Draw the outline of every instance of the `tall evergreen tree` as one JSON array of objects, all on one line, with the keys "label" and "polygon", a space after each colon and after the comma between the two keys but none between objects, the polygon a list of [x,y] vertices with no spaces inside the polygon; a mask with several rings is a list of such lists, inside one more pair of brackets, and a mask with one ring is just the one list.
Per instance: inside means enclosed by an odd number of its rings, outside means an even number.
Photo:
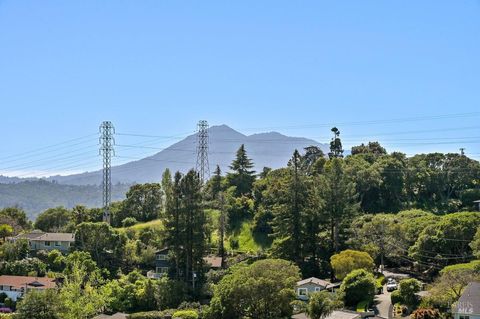
[{"label": "tall evergreen tree", "polygon": [[222,191],[222,177],[221,173],[222,173],[219,165],[217,165],[213,175],[210,181],[210,194],[212,199],[216,199],[218,194]]},{"label": "tall evergreen tree", "polygon": [[360,204],[357,199],[358,196],[355,189],[355,185],[344,172],[344,161],[339,158],[333,158],[327,164],[325,174],[326,181],[323,193],[323,197],[325,201],[325,212],[330,220],[331,252],[338,252],[340,248],[340,232],[341,224],[355,214],[359,209]]},{"label": "tall evergreen tree", "polygon": [[254,166],[251,159],[247,155],[244,144],[243,143],[237,151],[236,158],[229,167],[233,172],[228,174],[227,176],[230,186],[236,186],[236,196],[247,195],[251,193],[252,189],[253,182],[255,181],[255,171],[251,170]]},{"label": "tall evergreen tree", "polygon": [[206,245],[206,218],[202,204],[201,181],[198,175],[194,170],[190,170],[184,177],[178,171],[175,175],[172,187],[172,195],[171,204],[169,210],[166,214],[166,220],[165,224],[166,232],[166,242],[169,247],[171,252],[171,260],[175,266],[172,270],[174,277],[188,283],[202,282],[203,276],[203,257],[205,253]]},{"label": "tall evergreen tree", "polygon": [[174,277],[178,279],[181,274],[180,269],[180,265],[182,257],[182,251],[184,232],[183,234],[184,222],[182,216],[181,198],[182,200],[181,185],[182,175],[180,172],[176,172],[174,178],[173,184],[171,186],[171,190],[167,192],[166,207],[167,207],[165,215],[166,219],[165,223],[166,237],[166,243],[172,252],[171,260],[175,266],[173,270]]},{"label": "tall evergreen tree", "polygon": [[201,280],[203,276],[203,257],[205,253],[206,245],[206,219],[202,203],[202,195],[201,191],[202,183],[198,175],[194,170],[190,170],[184,177],[181,183],[183,208],[182,211],[185,221],[185,226],[184,230],[185,238],[183,247],[185,252],[185,268],[186,282],[192,281],[194,287],[196,280]]},{"label": "tall evergreen tree", "polygon": [[289,172],[284,188],[283,194],[279,194],[283,199],[282,203],[276,206],[274,210],[273,229],[273,237],[276,238],[274,245],[274,249],[280,257],[287,258],[301,264],[303,257],[302,246],[303,238],[305,207],[307,200],[308,192],[305,177],[300,169],[301,159],[299,152],[296,149],[289,163]]}]

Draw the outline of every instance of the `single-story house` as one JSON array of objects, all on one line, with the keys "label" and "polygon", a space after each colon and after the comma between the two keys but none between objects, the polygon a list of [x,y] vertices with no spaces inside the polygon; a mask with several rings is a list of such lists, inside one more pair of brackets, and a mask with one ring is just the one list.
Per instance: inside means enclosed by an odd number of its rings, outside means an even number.
[{"label": "single-story house", "polygon": [[8,240],[12,242],[21,239],[28,239],[30,249],[34,251],[45,250],[49,251],[56,249],[60,251],[65,253],[69,252],[75,241],[75,235],[72,233],[51,233],[39,231],[35,231],[28,233],[20,234],[14,237],[10,237]]},{"label": "single-story house", "polygon": [[480,319],[480,282],[470,282],[464,290],[461,296],[452,308],[452,313],[455,319]]},{"label": "single-story house", "polygon": [[297,298],[301,300],[308,300],[310,294],[327,289],[333,288],[334,284],[333,284],[328,281],[320,279],[313,277],[309,277],[311,278],[304,279],[297,282],[296,286],[296,290]]},{"label": "single-story house", "polygon": [[110,315],[102,314],[95,317],[92,319],[127,319],[128,317],[128,315],[123,313],[115,313],[117,314]]},{"label": "single-story house", "polygon": [[[331,314],[324,318],[325,319],[360,319],[362,315],[356,312],[344,310],[334,310]],[[301,314],[294,315],[293,314],[292,319],[309,319],[309,317],[304,313],[299,313]]]},{"label": "single-story house", "polygon": [[0,278],[0,293],[5,293],[11,300],[16,301],[20,297],[22,297],[24,293],[30,290],[41,290],[55,288],[57,285],[57,280],[53,278],[41,277],[17,276],[2,275]]},{"label": "single-story house", "polygon": [[206,265],[208,265],[210,269],[217,270],[222,268],[222,258],[217,256],[207,256],[203,258],[203,259]]}]

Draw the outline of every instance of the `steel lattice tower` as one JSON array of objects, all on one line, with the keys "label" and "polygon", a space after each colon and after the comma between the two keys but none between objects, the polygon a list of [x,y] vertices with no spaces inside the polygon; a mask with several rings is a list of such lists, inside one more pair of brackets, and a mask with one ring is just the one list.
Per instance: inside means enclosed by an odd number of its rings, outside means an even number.
[{"label": "steel lattice tower", "polygon": [[100,148],[99,153],[103,158],[103,177],[102,181],[103,197],[103,206],[104,210],[103,219],[104,222],[110,223],[110,216],[111,190],[111,158],[114,154],[114,147],[115,141],[113,136],[115,132],[113,124],[109,121],[104,121],[100,126],[100,131],[101,135],[99,139]]},{"label": "steel lattice tower", "polygon": [[205,177],[207,180],[210,175],[208,155],[209,138],[208,133],[208,123],[205,119],[198,122],[197,141],[197,151],[196,170],[199,174],[201,181],[205,183]]}]

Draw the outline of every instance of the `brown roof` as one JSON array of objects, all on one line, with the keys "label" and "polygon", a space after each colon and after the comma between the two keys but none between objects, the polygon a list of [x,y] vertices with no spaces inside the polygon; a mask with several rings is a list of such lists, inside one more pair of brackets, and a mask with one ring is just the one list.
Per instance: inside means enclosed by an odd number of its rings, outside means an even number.
[{"label": "brown roof", "polygon": [[15,239],[19,239],[24,238],[34,241],[53,241],[74,242],[75,240],[75,235],[72,233],[54,233],[36,232],[33,232],[29,233],[21,234],[15,237]]},{"label": "brown roof", "polygon": [[297,282],[297,286],[300,286],[311,283],[314,284],[325,287],[326,287],[332,284],[331,283],[325,280],[319,279],[315,277],[309,277],[311,278],[304,279],[300,281]]},{"label": "brown roof", "polygon": [[14,289],[19,289],[27,287],[30,288],[56,288],[56,281],[54,278],[42,277],[15,276],[6,275],[2,275],[0,278],[0,285],[5,286],[10,286]]},{"label": "brown roof", "polygon": [[221,268],[222,266],[222,259],[221,257],[213,256],[206,256],[208,257],[204,257],[203,259],[207,265],[208,265],[212,268]]}]

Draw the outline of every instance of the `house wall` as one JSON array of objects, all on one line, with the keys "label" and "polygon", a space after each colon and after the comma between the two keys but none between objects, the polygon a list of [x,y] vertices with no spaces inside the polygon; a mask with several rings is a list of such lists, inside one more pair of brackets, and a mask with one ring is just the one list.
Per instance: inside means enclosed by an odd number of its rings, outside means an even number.
[{"label": "house wall", "polygon": [[[305,288],[308,290],[308,294],[311,294],[317,291],[321,291],[325,289],[325,287],[312,283],[308,283],[296,287],[296,293],[298,298],[302,300],[308,300],[308,296],[301,296],[299,293],[299,288],[301,289]],[[320,290],[316,290],[317,287]]]},{"label": "house wall", "polygon": [[31,249],[34,250],[45,250],[49,251],[55,249],[64,252],[68,252],[70,249],[70,242],[63,241],[59,242],[60,246],[57,246],[57,242],[53,241],[50,241],[50,246],[45,245],[47,241],[31,241]]},{"label": "house wall", "polygon": [[460,314],[456,313],[455,315],[454,313],[454,319],[460,319],[460,316],[464,316],[462,317],[468,316],[469,318],[470,319],[480,319],[480,314]]},{"label": "house wall", "polygon": [[14,301],[17,301],[18,297],[20,297],[22,293],[18,291],[10,291],[0,290],[0,293],[5,293],[8,297],[9,298]]}]

